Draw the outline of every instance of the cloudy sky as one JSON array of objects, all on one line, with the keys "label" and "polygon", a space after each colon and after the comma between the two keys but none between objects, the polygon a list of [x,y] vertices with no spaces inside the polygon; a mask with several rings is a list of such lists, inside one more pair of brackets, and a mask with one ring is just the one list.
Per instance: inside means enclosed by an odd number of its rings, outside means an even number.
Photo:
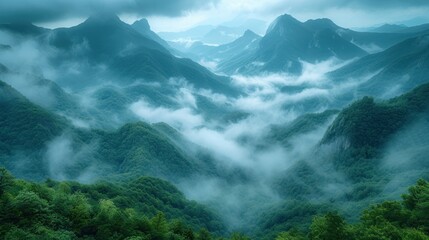
[{"label": "cloudy sky", "polygon": [[313,18],[320,18],[325,17],[330,18],[340,25],[346,27],[365,27],[385,23],[394,23],[414,19],[417,24],[428,20],[429,0],[286,0],[159,0],[1,0],[0,5],[0,22],[4,23],[28,21],[49,27],[68,26],[78,23],[88,16],[99,11],[110,11],[119,14],[123,20],[129,22],[142,17],[147,17],[154,31],[172,31],[183,30],[201,24],[221,24],[236,19],[256,18],[270,22],[277,16],[286,13],[290,14],[302,21]]}]

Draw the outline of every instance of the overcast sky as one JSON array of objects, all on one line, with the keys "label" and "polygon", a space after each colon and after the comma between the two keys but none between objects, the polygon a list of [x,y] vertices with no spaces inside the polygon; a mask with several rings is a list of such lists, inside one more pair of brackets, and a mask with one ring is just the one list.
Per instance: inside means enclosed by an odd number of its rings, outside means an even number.
[{"label": "overcast sky", "polygon": [[142,17],[147,17],[154,31],[174,31],[183,30],[201,24],[211,24],[216,25],[236,19],[256,18],[270,22],[279,15],[286,13],[290,14],[302,21],[309,19],[326,17],[331,19],[339,25],[345,27],[365,27],[378,24],[399,22],[417,18],[429,21],[429,0],[0,0],[0,23],[21,22],[31,22],[50,27],[68,26],[79,23],[88,16],[99,11],[110,11],[119,14],[124,21],[131,22]]}]

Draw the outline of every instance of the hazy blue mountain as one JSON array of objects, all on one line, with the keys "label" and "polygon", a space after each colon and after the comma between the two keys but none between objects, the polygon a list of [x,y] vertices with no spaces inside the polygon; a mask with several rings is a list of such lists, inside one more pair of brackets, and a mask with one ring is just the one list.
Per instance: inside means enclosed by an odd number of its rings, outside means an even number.
[{"label": "hazy blue mountain", "polygon": [[[303,24],[290,16],[284,15],[278,19],[273,24],[268,31],[266,35],[261,42],[261,48],[264,49],[262,53],[271,53],[275,51],[282,51],[293,58],[300,57],[304,60],[312,62],[318,60],[322,60],[334,56],[343,59],[348,59],[367,54],[362,50],[338,36],[335,32],[330,29],[330,25],[325,25],[322,23],[318,29],[307,28],[305,23]],[[275,46],[271,48],[270,44],[275,44]],[[295,47],[299,49],[293,49],[292,47]],[[277,44],[276,41],[282,42]],[[308,44],[310,46],[304,46]]]},{"label": "hazy blue mountain", "polygon": [[147,19],[143,18],[134,22],[131,26],[145,37],[149,39],[151,39],[155,41],[167,49],[170,49],[170,47],[168,43],[160,37],[154,32],[152,31],[148,22]]},{"label": "hazy blue mountain", "polygon": [[404,29],[399,30],[398,33],[416,33],[423,32],[427,33],[429,30],[429,23],[425,23],[427,24],[424,24],[408,27]]},{"label": "hazy blue mountain", "polygon": [[414,18],[398,21],[392,23],[395,24],[402,24],[408,26],[415,26],[425,24],[429,22],[429,19],[427,17],[419,16],[415,16],[417,17],[412,17]]},{"label": "hazy blue mountain", "polygon": [[403,25],[391,24],[384,24],[384,25],[371,29],[370,32],[388,33],[394,32],[398,32],[402,30],[407,29],[407,26]]},{"label": "hazy blue mountain", "polygon": [[185,31],[179,32],[160,32],[159,35],[168,41],[175,42],[179,48],[190,44],[190,41],[200,41],[205,44],[214,45],[221,45],[229,43],[235,40],[239,37],[243,35],[246,30],[250,30],[259,34],[265,33],[266,26],[266,22],[256,19],[251,19],[241,18],[237,17],[237,18],[225,23],[218,26],[206,25],[198,26]]},{"label": "hazy blue mountain", "polygon": [[243,29],[223,26],[218,26],[210,31],[204,35],[201,41],[208,44],[219,44],[219,45],[228,43],[233,41],[242,35],[243,31]]},{"label": "hazy blue mountain", "polygon": [[86,48],[90,51],[86,51],[82,54],[87,54],[90,59],[102,62],[111,59],[111,57],[119,55],[122,52],[134,50],[140,47],[150,50],[168,54],[168,51],[158,43],[151,39],[144,37],[129,25],[123,22],[115,14],[98,14],[90,17],[84,22],[74,27],[56,29],[47,36],[49,43],[58,48],[71,51],[78,47]]},{"label": "hazy blue mountain", "polygon": [[133,51],[130,55],[115,58],[111,65],[111,69],[122,78],[125,83],[131,83],[139,79],[147,80],[151,82],[167,82],[172,78],[176,81],[180,82],[181,77],[189,83],[198,88],[211,90],[215,92],[229,94],[227,95],[235,94],[236,90],[229,86],[229,78],[218,76],[214,74],[205,68],[189,59],[180,59],[175,57],[170,54],[161,54],[158,52],[145,51],[143,48],[137,51]]},{"label": "hazy blue mountain", "polygon": [[123,22],[115,15],[98,15],[91,17],[83,23],[77,26],[70,28],[56,29],[47,36],[47,41],[55,47],[63,50],[63,54],[59,56],[59,64],[62,61],[88,59],[90,65],[94,66],[105,65],[109,66],[107,71],[100,72],[95,73],[90,69],[87,76],[71,78],[68,83],[74,86],[81,87],[88,84],[93,85],[103,84],[103,78],[111,78],[114,76],[120,84],[130,84],[137,81],[162,82],[166,82],[172,78],[178,79],[183,78],[196,87],[230,94],[234,92],[232,88],[228,86],[228,78],[217,76],[191,60],[174,57],[169,51],[157,42],[141,34],[129,25]]},{"label": "hazy blue mountain", "polygon": [[[99,14],[91,17],[81,24],[71,28],[62,28],[44,32],[39,36],[34,38],[39,40],[41,46],[52,54],[47,54],[49,62],[56,71],[61,73],[55,80],[59,87],[64,87],[79,97],[83,97],[96,103],[89,108],[79,106],[75,103],[69,104],[72,98],[66,94],[53,83],[38,81],[33,81],[33,85],[53,93],[55,106],[43,106],[72,118],[83,120],[83,124],[100,127],[117,127],[129,121],[136,121],[135,117],[129,110],[129,105],[144,97],[147,101],[155,106],[163,105],[169,107],[179,107],[171,98],[177,94],[178,86],[191,85],[197,89],[203,89],[228,95],[235,95],[238,91],[229,86],[229,78],[218,76],[191,60],[173,56],[167,49],[157,42],[150,39],[154,37],[145,21],[136,23],[147,30],[146,35],[139,33],[131,26],[121,21],[115,14]],[[29,87],[26,92],[35,93]],[[49,94],[45,99],[39,98],[43,100],[49,99]]]},{"label": "hazy blue mountain", "polygon": [[334,31],[344,39],[354,44],[371,53],[384,50],[408,38],[418,36],[424,33],[420,31],[411,31],[407,33],[391,32],[384,33],[378,32],[361,32],[355,31],[338,26],[329,19],[317,19],[315,20],[307,20],[304,24],[314,30],[328,28]]},{"label": "hazy blue mountain", "polygon": [[213,51],[219,46],[216,46],[203,43],[205,42],[199,41],[195,41],[197,42],[193,42],[188,48],[184,48],[184,52],[185,52],[191,56],[192,56],[197,59],[198,59],[203,55],[207,52]]},{"label": "hazy blue mountain", "polygon": [[393,97],[408,91],[428,81],[429,65],[429,35],[422,36],[408,39],[382,52],[366,56],[331,73],[330,76],[337,81],[351,81],[357,82],[365,80],[354,89],[353,88],[354,95],[359,97],[366,95],[381,97],[386,98]]},{"label": "hazy blue mountain", "polygon": [[212,61],[216,62],[223,61],[240,55],[247,54],[256,50],[257,48],[261,37],[255,33],[249,30],[247,30],[243,35],[234,41],[230,43],[222,45],[216,46],[205,45],[203,42],[198,42],[193,44],[188,50],[192,55],[195,60]]},{"label": "hazy blue mountain", "polygon": [[236,71],[249,74],[259,72],[278,72],[283,71],[298,74],[301,72],[301,65],[300,61],[315,62],[322,61],[334,57],[344,60],[362,56],[368,53],[346,40],[336,33],[332,25],[336,25],[329,21],[316,21],[315,24],[302,23],[289,15],[285,14],[277,18],[269,27],[266,34],[260,41],[258,50],[248,57],[238,56],[222,63],[219,70],[229,73]]}]

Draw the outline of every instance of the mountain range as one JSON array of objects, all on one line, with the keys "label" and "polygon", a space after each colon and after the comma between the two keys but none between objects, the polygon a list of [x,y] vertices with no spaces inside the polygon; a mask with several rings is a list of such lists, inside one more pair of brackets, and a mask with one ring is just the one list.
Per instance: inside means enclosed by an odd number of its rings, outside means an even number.
[{"label": "mountain range", "polygon": [[[156,239],[213,239],[206,236],[226,237],[230,233],[232,239],[247,239],[236,231],[243,232],[256,239],[307,239],[279,237],[309,235],[318,229],[313,226],[334,219],[353,222],[359,219],[366,224],[374,217],[404,236],[413,230],[427,238],[427,219],[406,214],[425,212],[427,205],[410,205],[410,197],[404,197],[406,204],[383,203],[382,207],[395,208],[394,213],[401,216],[400,224],[376,211],[380,206],[364,211],[368,205],[398,198],[411,185],[418,181],[416,197],[427,188],[423,179],[429,179],[428,149],[429,111],[429,38],[427,25],[414,26],[386,25],[368,32],[360,32],[340,27],[329,19],[318,19],[302,22],[287,14],[278,17],[261,37],[262,22],[252,20],[259,33],[239,27],[203,26],[179,33],[155,33],[145,18],[128,25],[114,14],[94,14],[79,25],[68,28],[47,29],[30,24],[1,24],[0,47],[0,167],[0,214],[0,235],[20,238],[62,234],[71,238],[124,238],[136,235]],[[171,39],[186,37],[198,40],[186,47],[176,48]],[[347,230],[350,237],[365,229],[359,224]],[[375,237],[361,239],[388,239],[365,233]]]}]

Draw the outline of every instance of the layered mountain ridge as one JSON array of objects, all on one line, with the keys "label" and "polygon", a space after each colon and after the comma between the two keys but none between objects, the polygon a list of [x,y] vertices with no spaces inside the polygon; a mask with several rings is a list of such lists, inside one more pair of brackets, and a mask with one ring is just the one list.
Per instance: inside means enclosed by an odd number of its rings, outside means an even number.
[{"label": "layered mountain ridge", "polygon": [[[397,198],[420,178],[429,179],[428,149],[429,111],[429,37],[424,26],[411,27],[385,26],[375,32],[359,32],[344,28],[325,18],[302,22],[287,14],[278,17],[261,36],[250,30],[230,38],[231,42],[219,45],[196,42],[182,52],[153,32],[146,18],[129,25],[112,13],[93,15],[77,26],[50,30],[31,25],[1,24],[0,31],[16,41],[0,42],[0,165],[22,180],[15,179],[0,167],[0,204],[0,219],[9,223],[0,225],[0,232],[11,238],[40,237],[54,234],[77,239],[91,237],[98,239],[128,237],[166,239],[213,239],[207,229],[218,238],[239,230],[256,239],[290,239],[306,239],[307,233],[326,227],[324,221],[356,221],[367,205]],[[395,221],[376,222],[398,234],[396,239],[414,239],[405,236],[426,236],[424,218],[408,215],[413,207],[387,202],[383,207],[397,209],[402,215],[400,227]],[[379,234],[382,230],[353,225],[345,230],[351,237],[361,232]],[[27,218],[18,219],[27,203],[31,205],[31,224],[25,225]],[[364,213],[363,222],[383,214],[371,208]],[[225,28],[201,27],[205,34],[213,33],[212,40]],[[321,218],[314,216],[334,211],[344,216],[345,220],[333,213]],[[230,239],[247,239],[239,234],[232,234]],[[426,189],[422,179],[418,184],[419,189]],[[55,215],[60,220],[48,221]]]}]

